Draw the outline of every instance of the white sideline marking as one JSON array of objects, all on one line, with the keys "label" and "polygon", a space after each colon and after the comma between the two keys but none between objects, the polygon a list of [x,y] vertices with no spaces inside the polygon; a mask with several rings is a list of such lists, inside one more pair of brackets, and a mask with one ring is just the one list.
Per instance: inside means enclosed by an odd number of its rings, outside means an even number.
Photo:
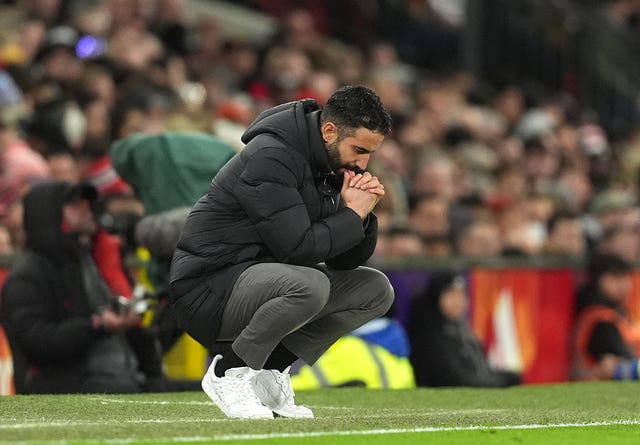
[{"label": "white sideline marking", "polygon": [[[82,421],[60,420],[44,421],[44,418],[39,421],[5,424],[0,423],[0,430],[54,427],[85,426],[104,426],[125,424],[167,424],[190,423],[231,422],[239,420],[237,419],[207,417],[203,418],[163,419],[139,419],[123,420],[101,421]],[[431,416],[447,416],[453,414],[478,414],[497,413],[507,411],[506,409],[454,409],[418,410],[382,408],[379,414],[358,415],[362,419],[389,419],[389,411],[399,416],[404,415],[418,416],[422,415]],[[345,414],[339,414],[330,417],[333,419],[350,419],[352,416]],[[0,422],[5,421],[15,421],[20,420],[15,418],[0,418]],[[128,403],[128,401],[113,401],[117,403]],[[102,399],[97,399],[104,403],[109,403]],[[213,405],[212,401],[204,404]],[[317,406],[309,405],[312,408],[318,408]],[[166,402],[167,405],[173,402]],[[139,402],[132,401],[134,404]]]},{"label": "white sideline marking", "polygon": [[125,404],[157,405],[209,405],[214,406],[214,403],[211,401],[154,401],[132,400],[124,400],[108,398],[98,397],[91,397],[90,400],[98,401],[104,404],[110,403]]},{"label": "white sideline marking", "polygon": [[[378,412],[390,412],[398,414],[408,414],[412,415],[421,414],[438,415],[461,414],[477,414],[498,413],[508,411],[508,409],[450,409],[421,410],[417,411],[409,409],[395,408],[380,408]],[[121,404],[165,405],[184,405],[215,406],[215,404],[211,401],[153,401],[127,400],[116,399],[101,397],[93,397],[90,399],[106,404],[110,403]],[[346,411],[353,411],[357,408],[340,406],[312,405],[306,405],[311,408],[316,409],[322,409]],[[382,415],[358,415],[362,418],[374,418],[387,417]]]},{"label": "white sideline marking", "polygon": [[35,428],[81,426],[103,426],[116,425],[125,423],[130,424],[157,424],[180,423],[188,423],[223,422],[230,421],[233,419],[199,418],[194,419],[182,419],[178,420],[156,419],[121,420],[107,421],[91,421],[87,422],[81,421],[71,421],[27,422],[15,424],[0,425],[0,430]]},{"label": "white sideline marking", "polygon": [[[38,421],[7,424],[0,424],[0,431],[4,430],[21,429],[28,429],[52,427],[75,427],[86,426],[90,427],[97,426],[107,426],[125,424],[167,424],[192,423],[231,422],[238,421],[238,419],[222,418],[208,418],[159,419],[139,419],[123,420],[101,421],[76,421],[66,420]],[[469,409],[465,410],[423,410],[419,411],[411,410],[392,410],[398,415],[410,415],[447,416],[455,413],[460,414],[469,414],[501,412],[506,411],[505,409],[486,410],[487,409]],[[389,419],[389,413],[381,413],[379,414],[359,415],[358,418],[363,419]],[[339,414],[331,417],[333,419],[349,419],[353,416]],[[0,418],[0,421],[16,421],[20,419],[4,419]]]},{"label": "white sideline marking", "polygon": [[[621,421],[577,423],[541,424],[521,425],[486,426],[448,427],[433,427],[398,429],[353,430],[343,431],[326,431],[291,433],[249,434],[244,434],[226,435],[207,437],[177,437],[169,439],[178,442],[199,442],[245,440],[259,440],[289,438],[297,438],[339,436],[381,435],[390,434],[415,433],[427,433],[458,431],[480,431],[503,430],[534,429],[546,429],[559,428],[634,425],[640,425],[640,420],[619,420]],[[137,441],[134,439],[125,439],[123,440],[107,440],[103,442],[117,444],[125,444]],[[147,442],[157,441],[162,439],[154,439]]]},{"label": "white sideline marking", "polygon": [[216,440],[220,441],[243,440],[256,440],[280,438],[300,438],[309,437],[336,436],[375,435],[410,433],[437,432],[468,431],[481,431],[504,430],[570,428],[606,426],[635,425],[640,425],[640,420],[620,420],[618,421],[575,423],[543,424],[488,426],[481,425],[461,427],[430,427],[398,429],[357,430],[337,431],[303,432],[299,433],[284,433],[232,435],[214,436],[210,438],[200,438],[203,440]]},{"label": "white sideline marking", "polygon": [[563,423],[552,423],[545,425],[540,424],[524,425],[501,425],[491,426],[481,425],[432,427],[430,426],[422,428],[397,428],[373,430],[326,431],[315,431],[303,433],[242,434],[232,434],[221,436],[215,436],[207,438],[203,437],[202,441],[211,439],[220,441],[237,440],[250,440],[273,439],[314,437],[333,436],[362,436],[388,434],[417,433],[436,433],[452,431],[480,431],[503,430],[529,430],[559,428],[579,428],[597,426],[634,425],[640,425],[640,420],[615,420],[610,422]]},{"label": "white sideline marking", "polygon": [[[116,444],[120,445],[134,443],[155,443],[159,441],[188,442],[200,442],[246,440],[256,440],[337,436],[355,436],[412,433],[430,433],[460,431],[522,430],[539,429],[572,428],[610,426],[629,426],[640,425],[640,420],[619,420],[613,421],[574,423],[540,424],[506,425],[486,426],[482,425],[455,427],[432,427],[397,429],[350,430],[346,431],[325,431],[290,433],[246,434],[225,435],[205,437],[200,436],[144,439],[144,438],[111,439],[101,440],[83,440],[83,443],[92,444]],[[39,441],[39,443],[45,443],[49,445],[65,445],[72,442],[64,440],[54,440],[50,441]],[[16,444],[32,444],[31,440],[13,443]]]}]

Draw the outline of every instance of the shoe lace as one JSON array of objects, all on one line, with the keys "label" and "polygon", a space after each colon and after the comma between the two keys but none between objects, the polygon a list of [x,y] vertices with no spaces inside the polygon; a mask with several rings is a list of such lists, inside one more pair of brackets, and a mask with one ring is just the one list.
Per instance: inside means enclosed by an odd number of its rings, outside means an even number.
[{"label": "shoe lace", "polygon": [[233,377],[228,377],[228,384],[227,389],[229,390],[222,391],[220,395],[224,402],[230,405],[241,404],[246,404],[247,401],[255,402],[255,404],[259,404],[259,401],[255,395],[254,391],[252,390],[248,376],[237,376]]},{"label": "shoe lace", "polygon": [[289,374],[285,371],[284,373],[276,371],[274,373],[276,381],[277,381],[286,397],[286,402],[294,405],[294,398],[295,394],[293,390]]}]

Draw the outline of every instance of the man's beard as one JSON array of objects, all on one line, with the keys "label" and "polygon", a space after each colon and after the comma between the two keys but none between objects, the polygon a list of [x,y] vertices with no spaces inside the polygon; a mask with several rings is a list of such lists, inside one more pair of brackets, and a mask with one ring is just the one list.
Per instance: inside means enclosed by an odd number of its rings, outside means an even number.
[{"label": "man's beard", "polygon": [[338,145],[338,141],[337,140],[332,143],[327,145],[327,149],[329,161],[332,171],[337,172],[341,168],[349,168],[341,163],[342,162]]},{"label": "man's beard", "polygon": [[341,157],[338,145],[339,140],[337,140],[331,144],[327,144],[327,149],[329,161],[332,171],[337,173],[339,169],[351,170],[358,174],[364,173],[364,171],[355,165],[344,164]]}]

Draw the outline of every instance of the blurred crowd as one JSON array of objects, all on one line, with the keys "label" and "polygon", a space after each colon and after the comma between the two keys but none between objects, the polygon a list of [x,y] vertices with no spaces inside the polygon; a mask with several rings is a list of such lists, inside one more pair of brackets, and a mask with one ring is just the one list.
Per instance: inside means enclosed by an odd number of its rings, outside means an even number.
[{"label": "blurred crowd", "polygon": [[312,2],[308,9],[289,8],[294,2],[242,2],[277,17],[278,29],[270,39],[254,40],[226,34],[215,16],[192,16],[185,0],[20,0],[1,3],[0,22],[0,255],[22,250],[20,198],[31,185],[45,178],[92,182],[100,191],[102,210],[118,216],[101,220],[121,231],[145,211],[128,183],[119,178],[108,159],[112,143],[137,132],[151,134],[186,130],[210,133],[240,151],[240,134],[260,111],[279,103],[311,96],[322,104],[335,89],[344,84],[366,84],[377,92],[393,117],[393,132],[373,159],[371,167],[385,185],[388,193],[377,209],[381,232],[375,256],[379,262],[415,257],[467,257],[552,255],[578,260],[595,251],[614,253],[631,262],[640,260],[638,191],[640,182],[640,131],[622,135],[608,134],[594,113],[584,108],[566,91],[535,92],[514,81],[492,86],[459,68],[457,52],[450,53],[450,64],[441,61],[460,32],[460,2],[394,2],[403,13],[431,33],[434,61],[400,58],[397,43],[367,30],[368,40],[355,38],[357,25],[372,21],[364,9],[341,17],[345,35],[336,35],[330,2]]}]

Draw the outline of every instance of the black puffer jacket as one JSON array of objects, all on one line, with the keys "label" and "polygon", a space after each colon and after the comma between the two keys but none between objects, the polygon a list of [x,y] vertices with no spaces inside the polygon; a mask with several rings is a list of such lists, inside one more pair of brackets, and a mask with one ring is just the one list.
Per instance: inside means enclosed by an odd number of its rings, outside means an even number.
[{"label": "black puffer jacket", "polygon": [[277,262],[309,266],[324,262],[332,268],[351,269],[363,264],[372,254],[376,244],[377,222],[374,215],[369,215],[364,224],[356,213],[342,204],[339,193],[342,180],[331,171],[326,148],[320,132],[320,111],[316,102],[308,99],[281,105],[263,112],[242,136],[247,146],[222,168],[212,182],[209,192],[198,201],[189,215],[172,261],[170,290],[179,320],[189,334],[205,345],[211,345],[215,339],[224,305],[237,278],[244,269],[258,262]]}]

